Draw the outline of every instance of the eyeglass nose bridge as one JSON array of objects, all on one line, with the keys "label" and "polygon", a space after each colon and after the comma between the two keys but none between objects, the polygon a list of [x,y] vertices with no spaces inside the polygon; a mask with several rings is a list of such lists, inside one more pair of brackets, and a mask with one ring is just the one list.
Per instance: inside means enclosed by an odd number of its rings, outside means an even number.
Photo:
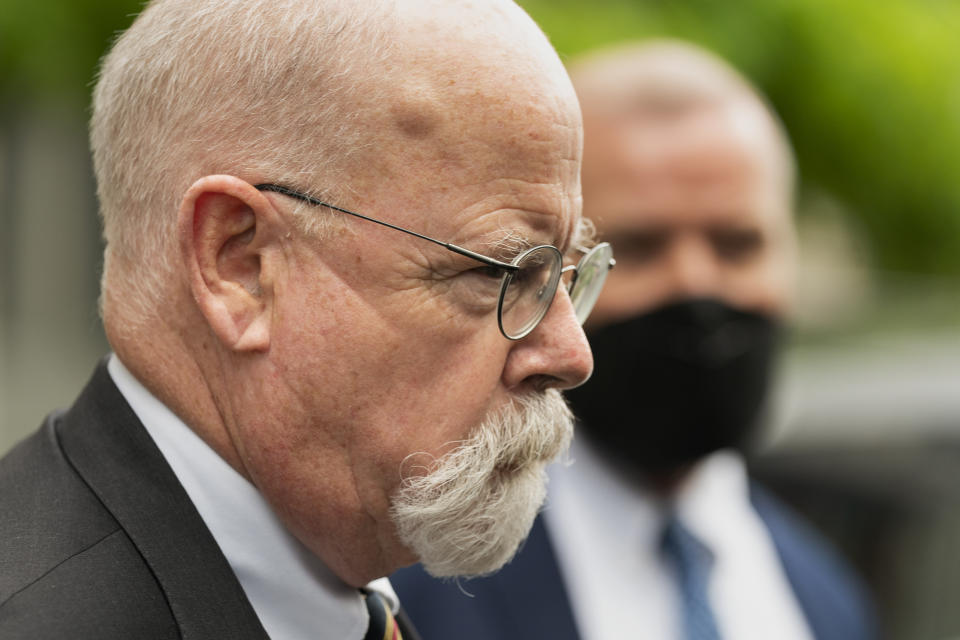
[{"label": "eyeglass nose bridge", "polygon": [[579,272],[578,265],[571,264],[562,268],[560,274],[561,272],[561,282],[567,273],[572,273],[570,281],[567,285],[568,292],[572,290],[578,278]]}]

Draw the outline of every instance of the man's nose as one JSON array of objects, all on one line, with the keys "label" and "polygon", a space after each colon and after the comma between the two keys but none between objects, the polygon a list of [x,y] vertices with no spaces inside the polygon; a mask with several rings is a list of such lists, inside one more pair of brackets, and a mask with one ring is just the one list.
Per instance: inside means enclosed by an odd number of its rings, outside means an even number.
[{"label": "man's nose", "polygon": [[669,280],[669,287],[672,294],[685,297],[704,297],[717,294],[720,278],[719,267],[712,246],[704,238],[687,236],[677,238],[670,248],[667,265],[668,271],[665,275]]},{"label": "man's nose", "polygon": [[593,369],[593,358],[585,335],[578,321],[566,288],[561,284],[547,313],[536,328],[528,335],[514,344],[508,356],[503,375],[504,383],[510,389],[525,387],[539,389],[551,388],[566,389],[580,385],[590,377]]}]

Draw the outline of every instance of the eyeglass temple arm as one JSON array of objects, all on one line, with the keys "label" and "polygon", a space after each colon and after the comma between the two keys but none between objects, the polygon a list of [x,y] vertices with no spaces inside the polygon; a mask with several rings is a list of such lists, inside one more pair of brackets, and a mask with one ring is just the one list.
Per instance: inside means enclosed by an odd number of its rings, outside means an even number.
[{"label": "eyeglass temple arm", "polygon": [[261,191],[269,191],[279,193],[308,203],[312,205],[324,207],[415,236],[441,246],[453,252],[508,271],[517,271],[519,267],[469,250],[454,244],[441,241],[408,229],[352,211],[322,201],[311,196],[280,185],[270,184],[258,184],[253,187]]}]

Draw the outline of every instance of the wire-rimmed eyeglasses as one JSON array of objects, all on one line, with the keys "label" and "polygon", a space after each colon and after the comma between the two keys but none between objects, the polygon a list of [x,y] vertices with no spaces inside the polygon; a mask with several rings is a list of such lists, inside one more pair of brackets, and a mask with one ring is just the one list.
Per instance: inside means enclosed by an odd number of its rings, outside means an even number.
[{"label": "wire-rimmed eyeglasses", "polygon": [[519,340],[533,331],[549,310],[562,276],[568,272],[572,272],[568,290],[578,321],[582,324],[589,315],[599,295],[609,271],[615,264],[610,243],[602,242],[586,251],[577,265],[563,266],[563,257],[559,249],[551,245],[538,245],[525,250],[508,263],[469,250],[454,244],[441,241],[408,229],[333,205],[284,186],[266,183],[255,185],[257,190],[274,192],[297,199],[312,205],[324,207],[397,230],[431,242],[451,251],[503,271],[498,302],[498,323],[501,333],[510,340]]}]

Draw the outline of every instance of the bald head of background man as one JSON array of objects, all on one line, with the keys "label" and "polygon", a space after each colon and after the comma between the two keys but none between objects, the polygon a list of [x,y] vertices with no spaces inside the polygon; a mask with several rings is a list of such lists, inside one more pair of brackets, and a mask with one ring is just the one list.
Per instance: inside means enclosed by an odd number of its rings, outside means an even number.
[{"label": "bald head of background man", "polygon": [[[514,2],[412,2],[157,0],[149,4],[104,60],[95,92],[91,136],[106,243],[102,296],[104,326],[115,355],[91,394],[115,394],[116,382],[195,502],[223,515],[223,482],[252,488],[282,529],[344,585],[358,587],[418,559],[437,575],[483,574],[502,566],[523,540],[544,497],[544,465],[567,446],[572,421],[558,390],[581,384],[591,373],[592,359],[569,291],[558,283],[567,254],[582,246],[580,170],[582,129],[578,103],[566,72],[541,31]],[[90,461],[99,473],[128,463],[106,457]],[[100,424],[106,417],[84,412],[77,421]],[[57,428],[89,438],[69,421]],[[131,419],[127,433],[143,429]]]},{"label": "bald head of background man", "polygon": [[585,215],[595,223],[601,237],[615,246],[618,263],[599,299],[588,326],[597,364],[596,376],[570,396],[587,436],[652,478],[670,479],[713,450],[744,445],[760,417],[781,324],[792,304],[795,252],[793,214],[793,159],[784,131],[770,109],[745,80],[724,63],[700,49],[680,42],[656,41],[603,51],[578,62],[571,70],[584,115],[586,141],[583,172]]}]

